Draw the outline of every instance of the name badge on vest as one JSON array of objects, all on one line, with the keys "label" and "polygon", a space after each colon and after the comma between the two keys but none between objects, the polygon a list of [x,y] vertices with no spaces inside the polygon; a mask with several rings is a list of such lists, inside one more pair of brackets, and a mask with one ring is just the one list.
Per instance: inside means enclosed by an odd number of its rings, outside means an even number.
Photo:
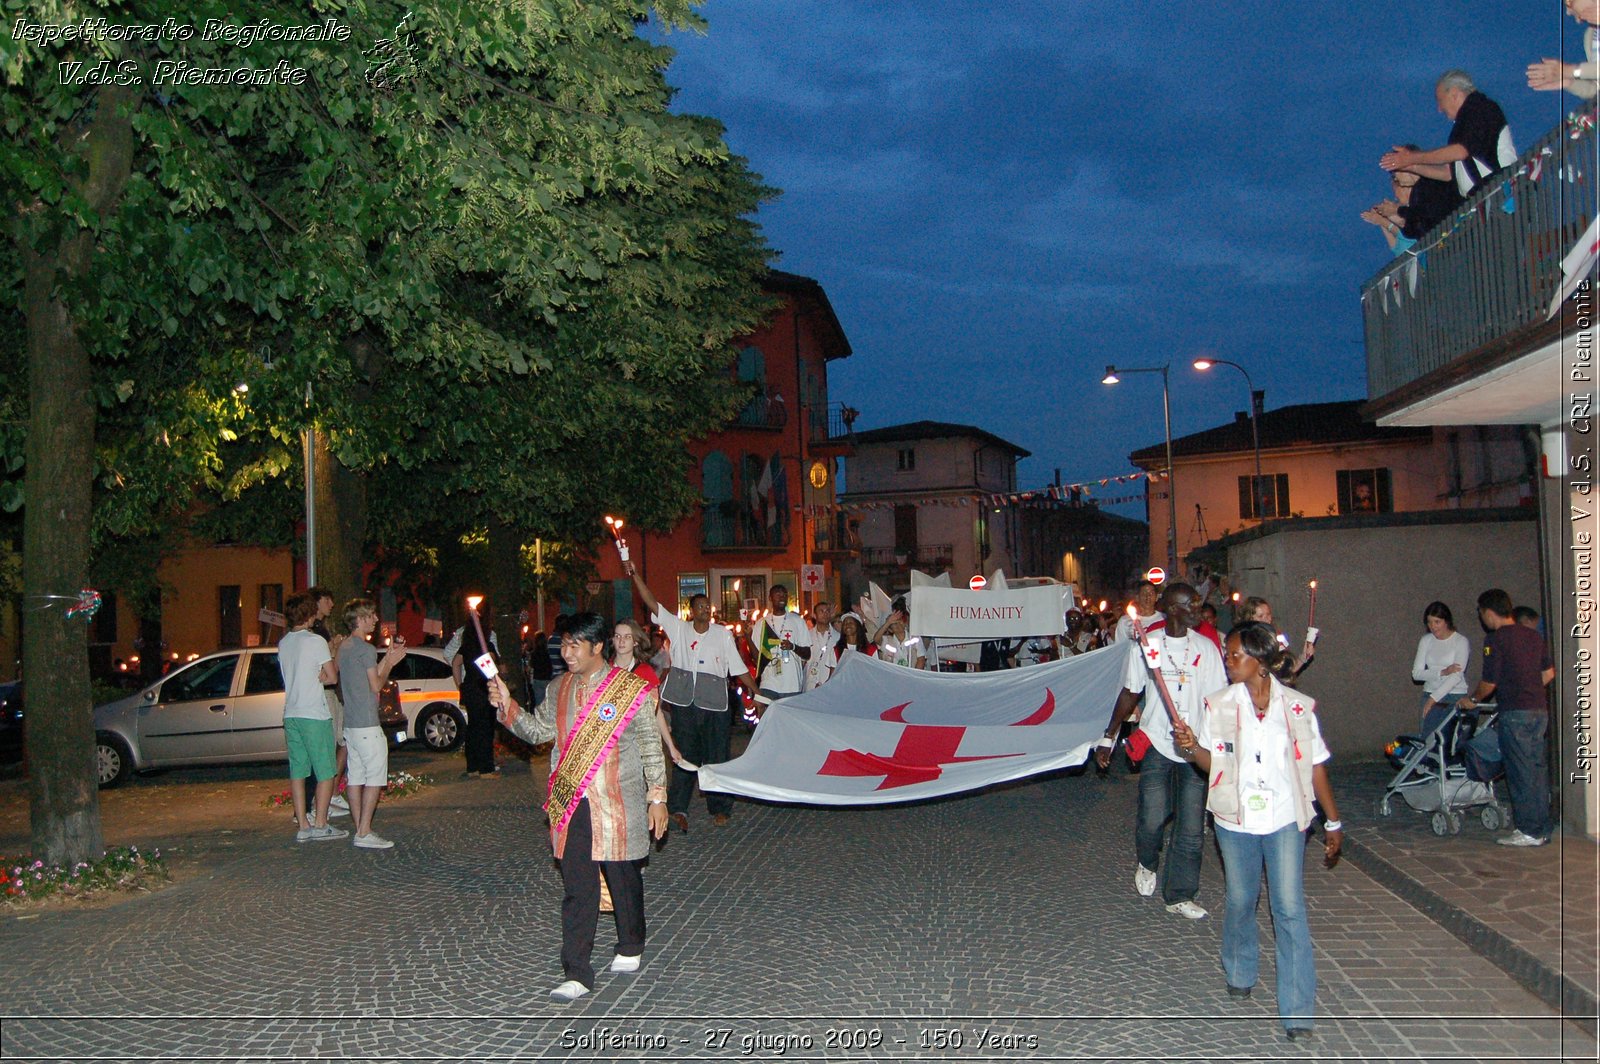
[{"label": "name badge on vest", "polygon": [[1273,813],[1275,805],[1275,793],[1270,789],[1246,786],[1240,789],[1241,809],[1241,827],[1247,830],[1266,830],[1273,822]]}]

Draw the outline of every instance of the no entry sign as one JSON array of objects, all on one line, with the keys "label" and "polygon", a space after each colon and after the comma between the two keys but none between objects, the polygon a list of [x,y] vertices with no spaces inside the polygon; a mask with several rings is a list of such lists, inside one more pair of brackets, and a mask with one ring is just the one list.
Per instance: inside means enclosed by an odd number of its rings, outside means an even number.
[{"label": "no entry sign", "polygon": [[1152,567],[1147,572],[1146,579],[1154,585],[1159,586],[1164,583],[1167,575],[1165,570],[1160,567]]},{"label": "no entry sign", "polygon": [[986,589],[987,581],[985,577],[981,575],[975,575],[969,579],[969,589],[974,591]]}]

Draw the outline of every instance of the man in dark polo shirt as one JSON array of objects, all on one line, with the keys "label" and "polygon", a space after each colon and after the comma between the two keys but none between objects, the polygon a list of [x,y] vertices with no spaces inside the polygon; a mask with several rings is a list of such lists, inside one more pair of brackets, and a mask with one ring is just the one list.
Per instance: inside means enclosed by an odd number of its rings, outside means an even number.
[{"label": "man in dark polo shirt", "polygon": [[1516,161],[1517,155],[1506,118],[1500,106],[1476,88],[1470,76],[1457,69],[1445,73],[1436,84],[1436,100],[1439,110],[1454,123],[1447,145],[1423,152],[1399,145],[1381,157],[1379,166],[1388,171],[1403,171],[1442,181],[1454,179],[1461,197],[1469,196],[1485,181]]},{"label": "man in dark polo shirt", "polygon": [[1493,694],[1498,703],[1501,750],[1512,801],[1515,831],[1496,841],[1506,846],[1539,846],[1548,842],[1550,831],[1550,785],[1546,755],[1549,715],[1545,688],[1554,678],[1553,661],[1544,640],[1536,630],[1515,623],[1513,602],[1505,590],[1491,589],[1478,596],[1478,611],[1487,633],[1480,683],[1470,696],[1457,704],[1465,710]]}]

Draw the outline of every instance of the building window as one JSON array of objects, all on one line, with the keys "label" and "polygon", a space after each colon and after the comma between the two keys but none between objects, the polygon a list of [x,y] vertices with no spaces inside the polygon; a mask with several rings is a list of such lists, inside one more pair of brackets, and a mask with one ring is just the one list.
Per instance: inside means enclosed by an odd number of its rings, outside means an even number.
[{"label": "building window", "polygon": [[712,451],[702,460],[702,495],[704,507],[702,520],[703,544],[709,547],[732,546],[734,541],[734,527],[737,511],[734,499],[732,463],[721,451]]},{"label": "building window", "polygon": [[914,448],[906,448],[897,450],[897,463],[896,467],[897,471],[913,471],[915,468],[915,452]]},{"label": "building window", "polygon": [[[1242,476],[1238,477],[1240,512],[1240,517],[1245,520],[1284,517],[1290,514],[1288,474],[1268,474],[1257,478]],[[1253,480],[1257,490],[1252,492]]]},{"label": "building window", "polygon": [[242,645],[242,602],[241,587],[237,585],[223,585],[218,588],[219,630],[219,648],[236,648]]},{"label": "building window", "polygon": [[1337,482],[1338,510],[1340,514],[1392,512],[1391,476],[1388,467],[1356,470],[1341,470],[1336,472]]}]

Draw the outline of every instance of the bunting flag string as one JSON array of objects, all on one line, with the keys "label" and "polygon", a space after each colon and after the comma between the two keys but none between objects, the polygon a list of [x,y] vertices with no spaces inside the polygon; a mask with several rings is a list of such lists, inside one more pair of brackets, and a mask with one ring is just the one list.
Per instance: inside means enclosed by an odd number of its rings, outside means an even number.
[{"label": "bunting flag string", "polygon": [[878,511],[913,502],[920,506],[964,507],[974,505],[993,508],[1009,507],[1054,508],[1076,502],[1092,502],[1098,505],[1115,505],[1143,501],[1147,496],[1144,492],[1111,496],[1098,494],[1099,489],[1146,480],[1153,482],[1165,481],[1169,475],[1161,469],[1106,477],[1078,483],[1055,485],[1024,491],[934,497],[858,500],[808,506],[804,511],[810,516],[849,512]]}]

